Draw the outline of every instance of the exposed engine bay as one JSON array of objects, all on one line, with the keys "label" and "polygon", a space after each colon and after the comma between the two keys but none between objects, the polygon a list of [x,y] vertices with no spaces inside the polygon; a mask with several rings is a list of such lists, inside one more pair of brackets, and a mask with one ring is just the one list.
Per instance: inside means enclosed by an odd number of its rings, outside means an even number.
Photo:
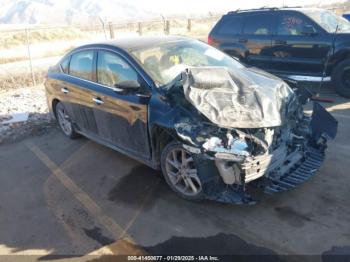
[{"label": "exposed engine bay", "polygon": [[[177,106],[190,110],[189,104],[196,108],[200,118],[192,117],[179,117],[174,125],[176,133],[183,142],[183,147],[194,155],[199,175],[207,198],[228,203],[255,203],[245,188],[249,182],[261,188],[267,193],[274,193],[293,188],[313,176],[322,163],[327,140],[335,137],[337,130],[337,122],[319,103],[314,103],[313,114],[304,113],[303,104],[308,101],[311,95],[307,90],[301,88],[293,90],[282,80],[260,72],[256,74],[253,69],[235,72],[230,72],[223,67],[217,68],[204,67],[190,69],[180,74],[167,88],[169,92],[173,87],[177,87],[173,93],[177,98]],[[179,99],[181,88],[186,101]]]}]

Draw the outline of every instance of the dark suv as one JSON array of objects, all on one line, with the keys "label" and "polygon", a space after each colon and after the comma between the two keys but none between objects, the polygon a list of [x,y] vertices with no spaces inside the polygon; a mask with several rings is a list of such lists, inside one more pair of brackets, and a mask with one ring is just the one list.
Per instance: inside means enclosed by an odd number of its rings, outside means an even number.
[{"label": "dark suv", "polygon": [[230,12],[222,17],[209,34],[208,43],[239,59],[246,64],[258,67],[277,75],[285,79],[292,79],[298,81],[317,82],[322,81],[331,81],[339,94],[346,97],[350,97],[350,22],[339,16],[327,10],[306,8],[263,8],[251,10],[241,10]]}]

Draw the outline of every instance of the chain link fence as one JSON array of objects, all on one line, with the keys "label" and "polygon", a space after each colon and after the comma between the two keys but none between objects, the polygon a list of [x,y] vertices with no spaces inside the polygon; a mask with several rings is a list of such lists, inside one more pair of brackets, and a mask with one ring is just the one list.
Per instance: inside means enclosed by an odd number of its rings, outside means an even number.
[{"label": "chain link fence", "polygon": [[13,28],[9,27],[2,29],[0,26],[0,89],[12,88],[39,84],[43,82],[45,73],[50,65],[54,65],[60,58],[64,54],[73,48],[86,43],[121,38],[121,37],[143,35],[160,35],[164,34],[181,35],[205,39],[212,28],[221,16],[211,16],[211,17],[188,19],[167,19],[137,22],[121,23],[102,22],[98,24],[91,24],[75,26],[53,26],[47,27]]}]

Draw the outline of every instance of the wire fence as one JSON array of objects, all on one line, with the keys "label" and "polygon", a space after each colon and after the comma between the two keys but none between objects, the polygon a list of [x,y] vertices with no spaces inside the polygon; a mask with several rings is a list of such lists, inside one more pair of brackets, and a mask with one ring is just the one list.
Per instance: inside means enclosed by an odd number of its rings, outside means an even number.
[{"label": "wire fence", "polygon": [[168,19],[136,22],[122,23],[102,22],[98,24],[93,24],[70,26],[56,26],[21,28],[11,28],[0,29],[0,89],[22,86],[35,85],[43,82],[45,72],[47,71],[48,67],[56,63],[61,56],[73,48],[86,43],[139,35],[160,35],[164,34],[181,35],[204,39],[221,16],[209,16],[211,17],[183,19]]}]

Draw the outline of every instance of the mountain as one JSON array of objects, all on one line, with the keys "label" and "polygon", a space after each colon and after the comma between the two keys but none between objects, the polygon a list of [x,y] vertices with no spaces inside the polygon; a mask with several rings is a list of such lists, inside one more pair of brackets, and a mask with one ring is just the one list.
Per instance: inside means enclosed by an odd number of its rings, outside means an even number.
[{"label": "mountain", "polygon": [[350,0],[255,0],[244,1],[234,0],[0,0],[0,24],[86,24],[98,20],[118,22],[155,19],[159,20],[163,16],[174,16],[191,17],[223,13],[231,10],[249,8],[258,8],[264,6],[270,6],[277,7],[283,4],[293,6],[297,5],[330,6],[336,5],[344,8],[344,2],[349,3]]},{"label": "mountain", "polygon": [[159,18],[159,14],[155,14],[127,1],[90,0],[61,0],[57,1],[53,0],[1,0],[0,19],[0,23],[7,24],[83,24],[89,21],[96,19],[108,20],[113,21],[130,20],[136,17],[140,20],[151,19],[157,17]]}]

